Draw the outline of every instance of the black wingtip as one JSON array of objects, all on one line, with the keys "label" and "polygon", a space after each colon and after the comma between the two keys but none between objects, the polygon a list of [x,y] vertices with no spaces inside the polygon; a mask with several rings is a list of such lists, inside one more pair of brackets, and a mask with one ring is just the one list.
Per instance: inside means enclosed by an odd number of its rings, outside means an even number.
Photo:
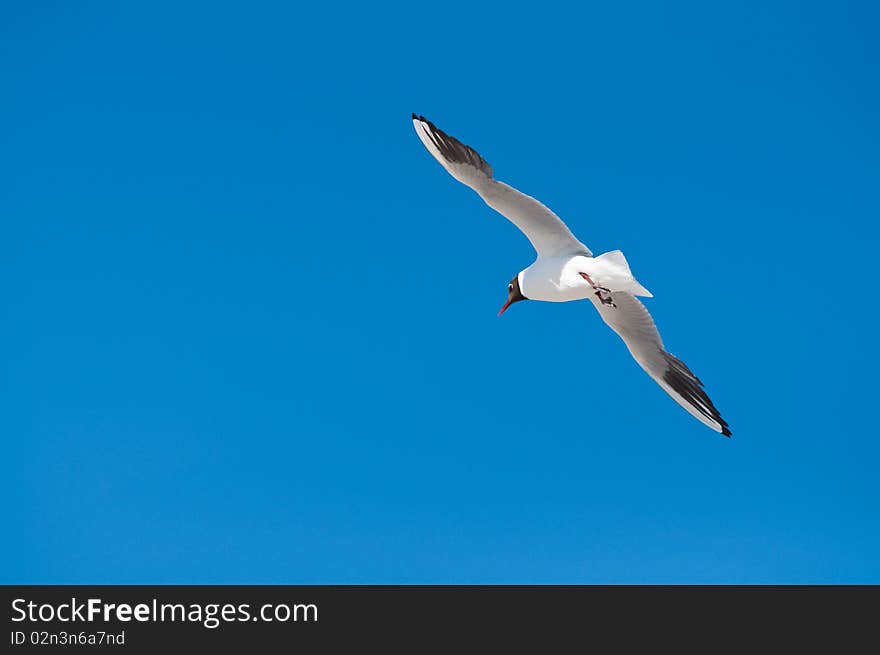
[{"label": "black wingtip", "polygon": [[730,437],[731,433],[727,423],[723,418],[706,393],[701,382],[680,359],[664,351],[663,354],[669,366],[662,378],[682,399],[686,401],[704,417],[721,428],[720,432],[723,436]]},{"label": "black wingtip", "polygon": [[418,118],[418,116],[414,113],[412,113],[412,118],[413,120],[417,120]]}]

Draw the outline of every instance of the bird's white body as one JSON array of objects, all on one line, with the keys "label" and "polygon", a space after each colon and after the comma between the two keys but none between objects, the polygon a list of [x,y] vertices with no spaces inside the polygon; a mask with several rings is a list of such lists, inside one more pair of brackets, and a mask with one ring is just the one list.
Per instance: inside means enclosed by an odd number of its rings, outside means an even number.
[{"label": "bird's white body", "polygon": [[492,167],[475,150],[443,132],[426,119],[413,114],[413,123],[420,140],[436,160],[457,180],[474,190],[492,208],[516,225],[532,243],[538,255],[534,263],[520,272],[508,287],[509,297],[499,315],[513,302],[525,299],[558,302],[588,299],[604,322],[619,335],[635,360],[657,384],[694,417],[712,429],[727,436],[731,434],[728,425],[703,389],[703,384],[682,361],[667,351],[651,316],[636,296],[652,297],[651,293],[635,280],[621,251],[616,250],[594,257],[586,245],[579,241],[559,217],[539,201],[494,178]]},{"label": "bird's white body", "polygon": [[595,290],[581,274],[586,273],[596,285],[604,287],[610,291],[619,291],[638,296],[652,297],[651,293],[635,280],[621,251],[616,250],[596,257],[581,254],[554,256],[539,256],[533,264],[519,273],[518,278],[523,295],[528,299],[555,302],[564,302],[589,298],[595,294]]}]

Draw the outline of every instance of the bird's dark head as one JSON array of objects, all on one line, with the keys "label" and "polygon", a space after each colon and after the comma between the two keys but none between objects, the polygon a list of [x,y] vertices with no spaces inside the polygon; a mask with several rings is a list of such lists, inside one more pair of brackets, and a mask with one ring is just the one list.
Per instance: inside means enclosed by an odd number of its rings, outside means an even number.
[{"label": "bird's dark head", "polygon": [[519,275],[516,275],[510,282],[508,286],[508,295],[507,300],[500,310],[498,314],[499,317],[507,310],[509,306],[517,302],[528,299],[523,294],[520,287],[519,279]]}]

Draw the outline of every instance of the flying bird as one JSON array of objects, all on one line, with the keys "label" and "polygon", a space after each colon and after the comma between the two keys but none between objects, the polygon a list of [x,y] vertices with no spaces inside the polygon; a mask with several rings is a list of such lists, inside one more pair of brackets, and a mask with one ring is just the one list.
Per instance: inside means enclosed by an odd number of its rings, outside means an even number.
[{"label": "flying bird", "polygon": [[652,297],[651,293],[634,278],[622,251],[616,250],[594,257],[591,251],[577,239],[559,217],[539,201],[494,178],[492,168],[477,151],[445,133],[424,117],[412,114],[413,125],[422,143],[433,156],[455,179],[471,188],[492,208],[504,216],[523,232],[537,252],[537,259],[510,280],[507,299],[498,314],[502,315],[512,304],[526,300],[561,302],[589,299],[603,320],[624,342],[632,356],[654,381],[688,412],[708,427],[726,436],[732,435],[728,425],[703,389],[703,384],[680,359],[666,351],[663,342],[650,314],[636,296]]}]

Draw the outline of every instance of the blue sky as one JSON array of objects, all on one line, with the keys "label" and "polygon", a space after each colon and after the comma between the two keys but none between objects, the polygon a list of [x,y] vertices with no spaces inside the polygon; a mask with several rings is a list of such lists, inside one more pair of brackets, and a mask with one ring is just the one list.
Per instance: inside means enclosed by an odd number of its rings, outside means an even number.
[{"label": "blue sky", "polygon": [[[0,186],[3,372],[0,581],[22,583],[521,583],[880,582],[876,405],[876,254],[880,233],[880,80],[875,9],[868,3],[610,3],[576,9],[569,3],[468,2],[300,6],[290,3],[5,3],[0,11]],[[411,127],[413,110],[480,150],[499,177],[548,203],[596,253],[619,248],[656,298],[646,301],[670,349],[698,373],[735,434],[725,440],[690,417],[646,377],[587,303],[521,303],[497,319],[509,279],[534,258],[528,241],[429,158]]]}]

